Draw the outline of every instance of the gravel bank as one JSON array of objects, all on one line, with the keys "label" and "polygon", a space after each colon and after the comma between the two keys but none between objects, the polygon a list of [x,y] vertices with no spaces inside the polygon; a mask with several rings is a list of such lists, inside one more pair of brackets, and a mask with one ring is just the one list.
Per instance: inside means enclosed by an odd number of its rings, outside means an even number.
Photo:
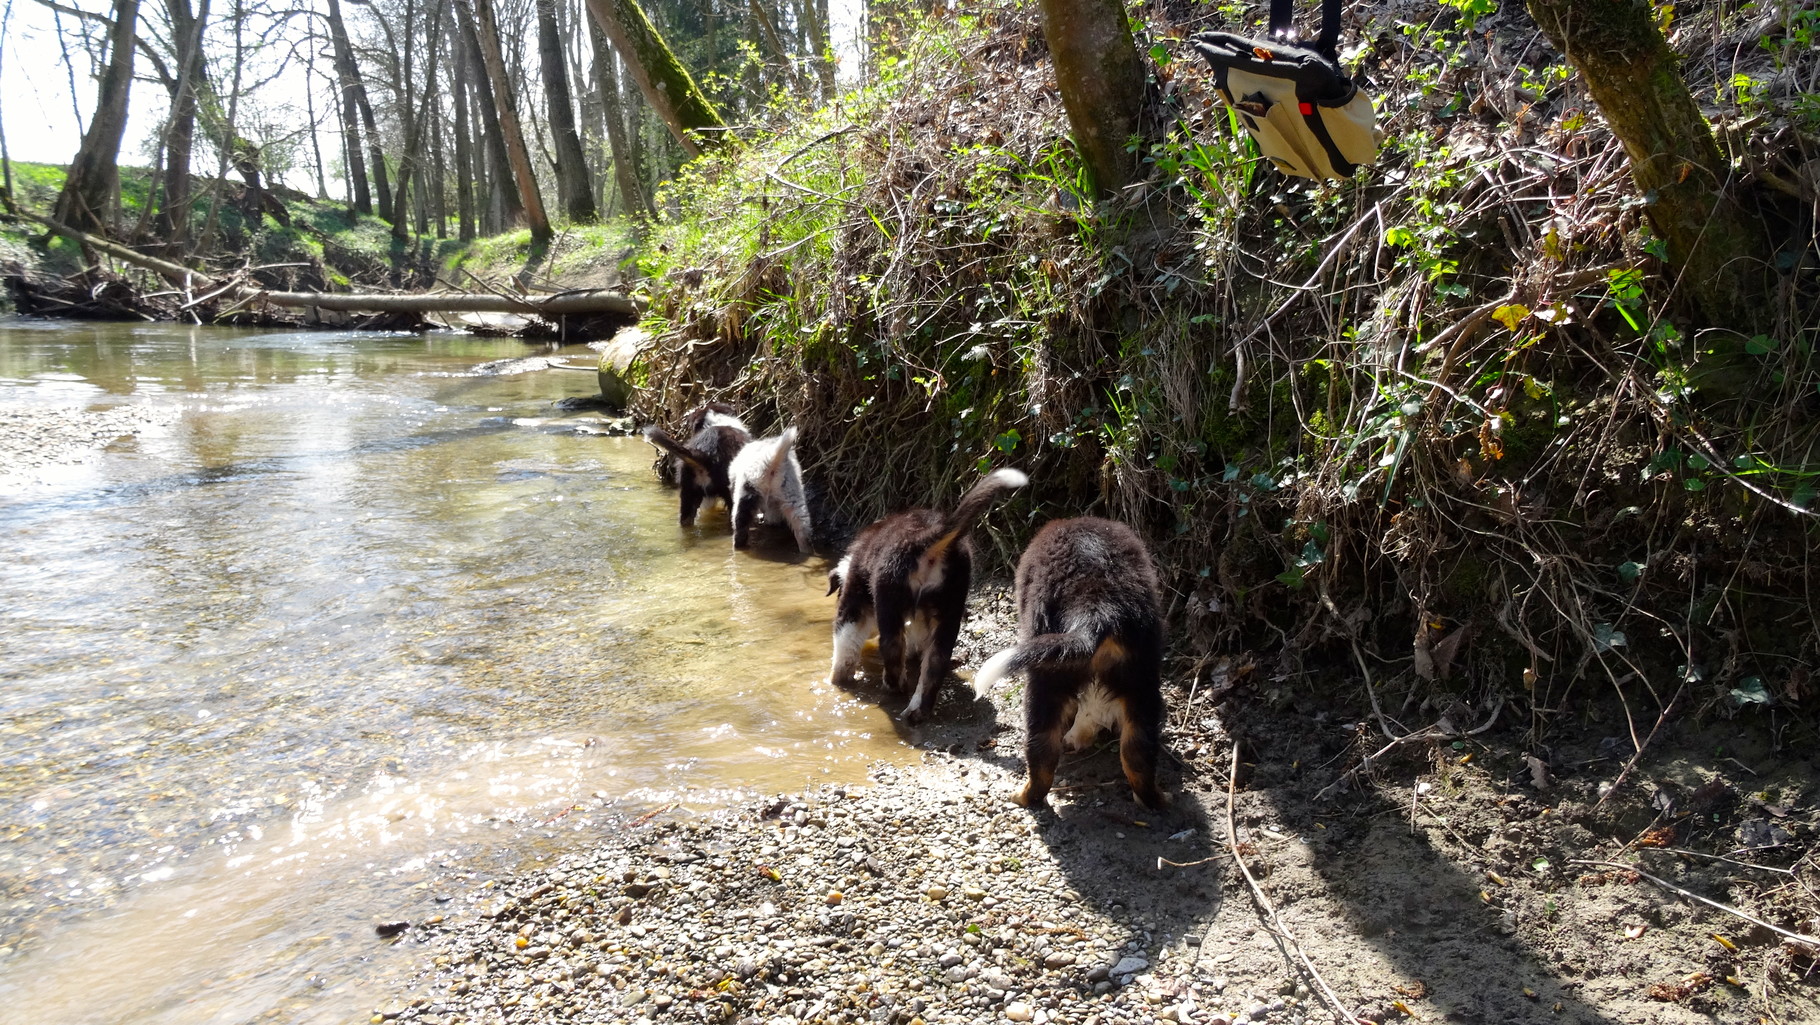
[{"label": "gravel bank", "polygon": [[170,424],[179,416],[178,410],[124,405],[104,409],[19,407],[0,408],[0,480],[23,481],[35,479],[49,468],[81,462],[117,440]]},{"label": "gravel bank", "polygon": [[1141,821],[1127,794],[1089,787],[1084,800],[1035,816],[1008,801],[1015,777],[1002,765],[932,751],[920,767],[874,770],[871,786],[821,789],[691,820],[669,820],[621,830],[594,849],[496,887],[480,888],[440,921],[413,929],[408,939],[435,950],[416,990],[375,1009],[375,1019],[424,1023],[576,1021],[928,1022],[1300,1022],[1307,991],[1288,978],[1262,987],[1233,985],[1200,946],[1206,929],[1189,905],[1209,916],[1217,906],[1214,889],[1160,876],[1154,851],[1165,846],[1181,858],[1203,857],[1204,831],[1188,824]]}]

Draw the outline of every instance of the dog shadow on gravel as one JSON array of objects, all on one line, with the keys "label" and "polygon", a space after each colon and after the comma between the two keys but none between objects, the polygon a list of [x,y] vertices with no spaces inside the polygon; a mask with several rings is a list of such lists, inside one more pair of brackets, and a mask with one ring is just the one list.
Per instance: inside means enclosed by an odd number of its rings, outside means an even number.
[{"label": "dog shadow on gravel", "polygon": [[[1227,714],[1248,767],[1241,771],[1233,809],[1242,847],[1256,845],[1247,860],[1277,904],[1299,923],[1298,940],[1332,987],[1354,1003],[1354,1012],[1373,1021],[1404,1019],[1397,1003],[1424,1003],[1439,1010],[1444,1021],[1461,1025],[1507,1025],[1548,1022],[1563,1025],[1619,1025],[1619,1021],[1577,995],[1578,982],[1562,978],[1518,937],[1514,915],[1548,910],[1517,908],[1495,882],[1437,851],[1424,832],[1412,830],[1412,808],[1393,804],[1378,788],[1356,786],[1324,801],[1316,795],[1337,778],[1346,745],[1340,723],[1249,708]],[[1218,832],[1224,849],[1225,792],[1204,795],[1223,817]],[[1282,948],[1286,971],[1299,974],[1292,951]],[[1265,839],[1271,835],[1291,838],[1288,844]]]}]

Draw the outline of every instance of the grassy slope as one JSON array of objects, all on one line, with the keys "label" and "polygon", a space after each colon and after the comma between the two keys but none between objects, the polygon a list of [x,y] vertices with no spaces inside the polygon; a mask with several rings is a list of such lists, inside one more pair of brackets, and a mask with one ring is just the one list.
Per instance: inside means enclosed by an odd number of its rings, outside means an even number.
[{"label": "grassy slope", "polygon": [[[463,243],[453,239],[421,239],[406,245],[391,238],[388,224],[374,217],[350,217],[345,204],[316,201],[289,190],[282,193],[292,221],[288,227],[267,219],[253,226],[233,202],[223,202],[219,214],[219,240],[208,262],[223,271],[249,265],[308,263],[308,268],[287,267],[264,272],[269,284],[297,288],[409,287],[426,285],[436,278],[472,286],[474,279],[496,282],[528,272],[530,278],[602,285],[618,281],[618,263],[631,239],[624,225],[575,226],[563,231],[548,252],[533,258],[527,230]],[[0,259],[17,259],[51,273],[68,273],[80,267],[80,251],[60,238],[45,239],[38,225],[0,220]],[[52,209],[66,170],[61,165],[13,163],[16,196],[24,209],[44,213]],[[122,168],[122,220],[136,224],[144,207],[150,177],[147,168]],[[205,181],[197,180],[202,193],[195,212],[198,233],[207,218],[209,197]],[[140,238],[135,243],[156,252],[156,239]]]},{"label": "grassy slope", "polygon": [[[1815,508],[1815,252],[1796,248],[1781,337],[1761,339],[1757,388],[1749,404],[1713,406],[1685,384],[1701,348],[1655,259],[1619,149],[1570,75],[1519,9],[1478,19],[1439,6],[1364,9],[1358,70],[1375,92],[1387,139],[1378,168],[1343,186],[1314,185],[1260,170],[1178,41],[1189,31],[1235,24],[1212,7],[1146,8],[1142,43],[1161,64],[1148,181],[1112,208],[1083,198],[1032,5],[997,3],[916,36],[877,86],[789,119],[758,145],[696,162],[670,190],[671,212],[640,252],[663,345],[648,363],[652,416],[668,421],[706,395],[738,402],[758,425],[799,424],[810,475],[850,526],[906,504],[950,501],[984,467],[1013,463],[1033,472],[989,558],[1003,569],[1028,531],[1048,517],[1097,512],[1141,525],[1166,567],[1175,651],[1191,667],[1203,653],[1255,645],[1332,656],[1443,691],[1528,688],[1541,715],[1573,708],[1585,679],[1642,682],[1654,703],[1799,704],[1820,649],[1812,615],[1814,519],[1778,505]],[[1748,56],[1748,65],[1691,60],[1687,76],[1739,148],[1746,176],[1786,180],[1818,152],[1815,98],[1790,87],[1814,72],[1799,13],[1777,23],[1682,26],[1681,49]],[[1812,220],[1778,193],[1756,190],[1797,239],[1812,238]]]}]

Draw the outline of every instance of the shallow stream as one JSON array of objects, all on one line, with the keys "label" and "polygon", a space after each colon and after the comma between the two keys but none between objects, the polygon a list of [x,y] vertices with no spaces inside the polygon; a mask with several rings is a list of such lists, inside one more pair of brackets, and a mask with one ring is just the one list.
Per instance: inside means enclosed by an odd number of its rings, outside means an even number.
[{"label": "shallow stream", "polygon": [[[739,793],[861,779],[868,762],[907,753],[885,713],[825,686],[830,618],[824,559],[796,557],[788,542],[735,556],[722,512],[683,532],[642,440],[601,435],[600,415],[562,413],[555,401],[596,391],[590,373],[473,374],[478,364],[528,353],[522,341],[461,336],[259,332],[158,325],[53,325],[0,319],[0,410],[47,428],[0,438],[0,1003],[9,1021],[168,1022],[362,1021],[378,991],[365,984],[403,956],[373,932],[376,921],[424,919],[472,881],[573,846],[655,808],[712,806]],[[59,429],[97,415],[139,428],[98,449],[56,450]]]}]

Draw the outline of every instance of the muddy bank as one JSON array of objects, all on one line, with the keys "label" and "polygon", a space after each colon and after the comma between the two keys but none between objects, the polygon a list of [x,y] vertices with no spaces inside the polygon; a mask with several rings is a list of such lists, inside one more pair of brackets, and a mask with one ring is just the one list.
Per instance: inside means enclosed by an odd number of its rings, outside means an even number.
[{"label": "muddy bank", "polygon": [[[1022,772],[1016,695],[987,703],[950,689],[932,726],[905,738],[923,750],[920,765],[873,771],[869,785],[781,795],[708,815],[656,815],[605,824],[592,847],[545,867],[455,892],[439,921],[415,924],[396,941],[422,948],[411,985],[375,996],[375,1020],[439,1023],[591,1021],[1237,1023],[1325,1021],[1574,1022],[1820,1021],[1809,949],[1624,870],[1576,861],[1617,861],[1795,932],[1818,931],[1809,850],[1816,826],[1812,762],[1760,738],[1754,722],[1663,733],[1615,788],[1631,752],[1624,724],[1587,709],[1584,724],[1546,750],[1523,744],[1523,724],[1506,721],[1476,736],[1408,741],[1365,763],[1387,743],[1369,711],[1321,707],[1306,680],[1276,679],[1245,662],[1226,662],[1169,691],[1172,810],[1152,816],[1130,800],[1111,744],[1064,761],[1050,811],[1032,814],[1008,802]],[[995,591],[965,640],[972,666],[1009,631],[1010,602]],[[1237,868],[1236,853],[1275,912],[1264,909]],[[1450,709],[1477,726],[1490,709]],[[1238,780],[1227,778],[1234,739],[1240,744]]]}]

